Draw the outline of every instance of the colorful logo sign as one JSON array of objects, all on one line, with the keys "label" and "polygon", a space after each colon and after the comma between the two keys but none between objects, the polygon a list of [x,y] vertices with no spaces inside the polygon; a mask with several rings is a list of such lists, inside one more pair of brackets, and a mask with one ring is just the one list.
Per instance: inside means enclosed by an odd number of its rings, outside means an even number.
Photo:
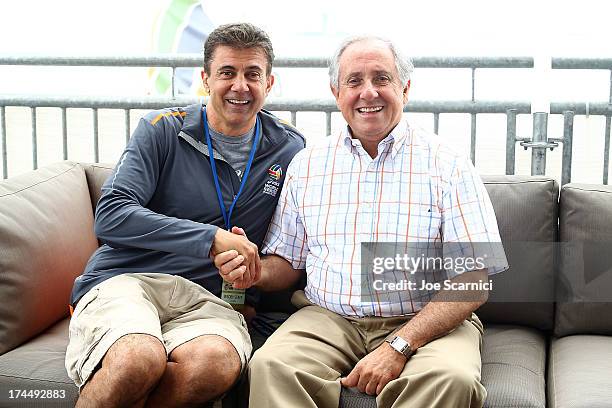
[{"label": "colorful logo sign", "polygon": [[282,176],[282,168],[279,164],[275,164],[268,169],[268,175],[272,178],[278,181]]}]

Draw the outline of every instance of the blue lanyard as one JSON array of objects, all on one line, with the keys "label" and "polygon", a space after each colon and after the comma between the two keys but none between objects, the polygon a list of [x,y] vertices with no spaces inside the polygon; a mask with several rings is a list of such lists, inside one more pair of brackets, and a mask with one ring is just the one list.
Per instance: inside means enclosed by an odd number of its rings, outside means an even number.
[{"label": "blue lanyard", "polygon": [[260,138],[261,124],[258,116],[256,120],[256,128],[253,143],[247,164],[243,175],[238,193],[235,195],[228,214],[226,211],[219,183],[215,162],[210,134],[207,121],[206,110],[204,107],[202,114],[205,135],[209,153],[211,163],[211,167],[218,200],[219,204],[226,228],[229,232],[232,226],[230,222],[232,213],[239,197],[246,183],[258,144],[259,136]]}]

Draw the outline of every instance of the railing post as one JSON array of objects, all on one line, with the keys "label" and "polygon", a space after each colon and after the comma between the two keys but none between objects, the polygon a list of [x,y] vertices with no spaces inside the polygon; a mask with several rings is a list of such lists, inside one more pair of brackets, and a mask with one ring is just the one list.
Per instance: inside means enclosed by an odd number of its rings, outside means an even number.
[{"label": "railing post", "polygon": [[38,152],[37,129],[37,118],[36,107],[30,107],[31,115],[31,125],[32,151],[32,162],[33,168],[35,171],[38,167]]},{"label": "railing post", "polygon": [[440,115],[438,112],[434,112],[433,116],[434,124],[434,132],[437,136],[439,129],[439,119]]},{"label": "railing post", "polygon": [[67,125],[68,127],[67,120],[67,108],[62,106],[61,110],[61,114],[62,120],[61,118],[62,128],[62,140],[63,160],[67,160],[68,158],[68,142]]},{"label": "railing post", "polygon": [[573,129],[574,117],[574,111],[563,111],[564,121],[563,147],[562,154],[562,168],[561,185],[571,182],[572,154]]},{"label": "railing post", "polygon": [[516,123],[517,109],[510,109],[506,111],[507,121],[506,153],[506,175],[515,175],[515,154],[516,132]]},{"label": "railing post", "polygon": [[537,144],[532,146],[532,152],[531,175],[544,175],[546,168],[546,146],[536,145],[540,143],[544,145],[548,142],[547,129],[547,125],[548,113],[542,112],[535,112],[533,115],[533,131],[532,142]]},{"label": "railing post", "polygon": [[93,108],[93,137],[94,157],[94,161],[95,163],[99,163],[99,112],[97,108]]},{"label": "railing post", "polygon": [[6,126],[5,107],[0,105],[0,131],[2,138],[2,159],[3,177],[4,179],[8,178],[8,162],[7,143]]},{"label": "railing post", "polygon": [[176,67],[174,66],[172,67],[171,86],[172,98],[175,98],[176,96]]},{"label": "railing post", "polygon": [[477,132],[476,123],[476,113],[472,113],[471,116],[471,131],[470,152],[470,157],[473,165],[475,165],[476,147],[476,130]]},{"label": "railing post", "polygon": [[604,155],[603,178],[603,184],[608,185],[609,161],[610,152],[611,122],[611,116],[607,115],[605,124]]},{"label": "railing post", "polygon": [[131,133],[130,130],[130,110],[128,109],[124,109],[124,117],[125,137],[125,144],[127,145],[129,142]]}]

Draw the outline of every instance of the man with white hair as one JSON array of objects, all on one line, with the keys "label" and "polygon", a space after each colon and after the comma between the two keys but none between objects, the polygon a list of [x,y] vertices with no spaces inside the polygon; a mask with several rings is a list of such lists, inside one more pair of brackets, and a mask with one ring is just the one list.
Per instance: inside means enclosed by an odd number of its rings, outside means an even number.
[{"label": "man with white hair", "polygon": [[[487,393],[480,381],[482,325],[473,312],[487,300],[488,275],[507,269],[505,254],[481,259],[481,263],[446,271],[449,284],[430,297],[416,298],[413,290],[391,291],[385,299],[366,293],[368,275],[362,268],[362,244],[386,242],[440,244],[446,251],[465,243],[476,252],[477,243],[500,244],[495,214],[481,180],[468,159],[452,151],[436,137],[409,124],[401,115],[408,100],[412,67],[389,41],[373,37],[360,37],[343,42],[330,64],[330,88],[348,125],[338,134],[298,153],[289,166],[285,185],[264,244],[261,276],[250,280],[231,251],[219,254],[214,261],[225,280],[247,286],[253,284],[265,290],[277,290],[291,286],[306,270],[307,282],[304,292],[294,293],[293,302],[299,308],[254,355],[249,367],[251,407],[337,407],[341,386],[353,387],[377,397],[377,407],[482,407]],[[458,297],[451,293],[456,287],[469,288]]]}]

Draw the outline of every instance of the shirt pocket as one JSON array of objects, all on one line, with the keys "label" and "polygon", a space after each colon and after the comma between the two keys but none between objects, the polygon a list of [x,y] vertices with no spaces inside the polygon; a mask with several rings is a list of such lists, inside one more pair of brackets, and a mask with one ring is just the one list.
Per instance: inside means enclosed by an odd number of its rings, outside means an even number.
[{"label": "shirt pocket", "polygon": [[441,235],[441,228],[442,216],[439,208],[435,205],[422,205],[419,212],[412,217],[414,228],[412,233],[413,239],[417,242],[427,242],[440,241]]}]

